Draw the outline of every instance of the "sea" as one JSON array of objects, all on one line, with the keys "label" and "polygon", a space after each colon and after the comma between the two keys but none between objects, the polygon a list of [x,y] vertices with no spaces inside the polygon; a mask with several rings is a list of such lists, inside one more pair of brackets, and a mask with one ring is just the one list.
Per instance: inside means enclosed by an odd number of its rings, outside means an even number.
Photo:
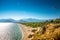
[{"label": "sea", "polygon": [[0,23],[0,40],[22,40],[22,32],[20,26],[16,23]]}]

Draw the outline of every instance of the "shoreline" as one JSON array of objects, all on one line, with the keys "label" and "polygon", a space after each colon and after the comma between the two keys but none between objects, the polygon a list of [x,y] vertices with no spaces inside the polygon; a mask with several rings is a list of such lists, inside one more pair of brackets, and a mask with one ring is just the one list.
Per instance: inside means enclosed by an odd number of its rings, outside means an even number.
[{"label": "shoreline", "polygon": [[29,35],[34,33],[30,31],[32,31],[32,28],[30,27],[28,27],[22,24],[19,24],[20,27],[22,32],[22,40],[31,40],[33,38],[28,38]]}]

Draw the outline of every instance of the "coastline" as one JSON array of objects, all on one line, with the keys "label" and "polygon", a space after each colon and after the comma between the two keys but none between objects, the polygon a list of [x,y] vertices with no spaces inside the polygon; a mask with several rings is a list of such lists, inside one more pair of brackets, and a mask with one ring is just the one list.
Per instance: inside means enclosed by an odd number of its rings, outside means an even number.
[{"label": "coastline", "polygon": [[28,27],[22,24],[19,24],[22,31],[22,40],[31,40],[33,38],[28,38],[29,35],[34,33],[30,31],[33,29],[30,27]]}]

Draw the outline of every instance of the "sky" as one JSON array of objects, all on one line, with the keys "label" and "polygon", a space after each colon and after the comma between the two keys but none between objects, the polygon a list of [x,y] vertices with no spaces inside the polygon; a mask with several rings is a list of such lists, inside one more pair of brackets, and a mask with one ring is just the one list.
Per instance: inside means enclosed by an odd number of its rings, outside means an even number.
[{"label": "sky", "polygon": [[51,19],[60,18],[60,0],[0,0],[0,19],[4,19],[2,18],[6,19],[10,18],[18,20],[18,19],[31,18],[44,19]]}]

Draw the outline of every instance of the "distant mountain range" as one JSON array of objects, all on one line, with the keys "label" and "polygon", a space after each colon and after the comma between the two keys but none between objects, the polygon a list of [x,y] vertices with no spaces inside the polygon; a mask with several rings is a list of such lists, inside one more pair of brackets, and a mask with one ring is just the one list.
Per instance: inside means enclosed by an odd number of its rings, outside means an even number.
[{"label": "distant mountain range", "polygon": [[41,22],[46,20],[42,20],[36,19],[29,18],[27,19],[22,19],[18,20],[10,19],[0,19],[0,22]]},{"label": "distant mountain range", "polygon": [[0,19],[0,22],[16,22],[16,20],[12,19]]}]

